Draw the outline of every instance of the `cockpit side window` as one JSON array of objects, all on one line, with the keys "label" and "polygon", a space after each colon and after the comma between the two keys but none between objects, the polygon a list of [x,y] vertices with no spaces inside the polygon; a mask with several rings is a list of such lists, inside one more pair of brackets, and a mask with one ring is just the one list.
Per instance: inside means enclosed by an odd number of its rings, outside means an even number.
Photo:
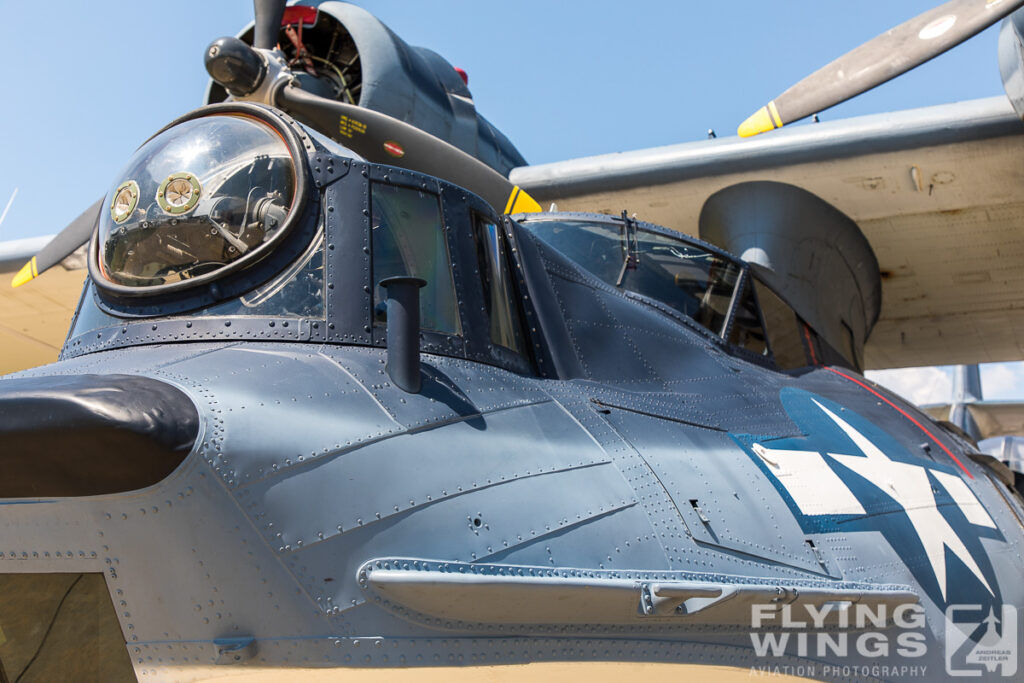
[{"label": "cockpit side window", "polygon": [[730,259],[690,243],[628,224],[598,222],[537,220],[523,222],[524,228],[610,285],[656,300],[692,318],[715,334],[722,334],[735,289],[742,273],[742,267]]},{"label": "cockpit side window", "polygon": [[516,304],[508,261],[506,242],[499,226],[494,222],[474,213],[473,218],[475,232],[478,266],[481,276],[486,311],[489,319],[491,343],[521,354],[525,352],[524,335],[519,310]]},{"label": "cockpit side window", "polygon": [[[448,248],[442,222],[440,203],[437,195],[419,190],[374,182],[371,186],[372,226],[372,258],[373,282],[377,283],[389,277],[408,275],[423,278],[428,284],[420,291],[422,329],[454,335],[462,334]],[[386,294],[378,284],[374,286],[374,323],[386,323]]]},{"label": "cockpit side window", "polygon": [[751,279],[762,311],[769,345],[776,364],[781,369],[793,369],[807,366],[810,362],[804,345],[803,332],[804,325],[790,306],[770,288],[755,277]]},{"label": "cockpit side window", "polygon": [[728,342],[756,355],[765,356],[769,354],[767,341],[759,310],[750,285],[750,278],[747,278],[737,299],[731,324],[727,338]]}]

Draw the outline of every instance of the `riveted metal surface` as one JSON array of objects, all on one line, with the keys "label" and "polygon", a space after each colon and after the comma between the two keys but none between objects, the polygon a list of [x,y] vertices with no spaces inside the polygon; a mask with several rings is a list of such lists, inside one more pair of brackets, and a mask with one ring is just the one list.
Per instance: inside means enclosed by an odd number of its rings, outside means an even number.
[{"label": "riveted metal surface", "polygon": [[547,397],[533,380],[497,368],[441,356],[423,356],[421,368],[423,385],[418,395],[411,395],[393,385],[385,370],[386,354],[378,349],[361,349],[326,347],[320,353],[342,366],[366,388],[394,420],[410,430],[486,412],[544,401]]},{"label": "riveted metal surface", "polygon": [[[333,342],[367,344],[371,343],[372,305],[372,283],[370,269],[370,224],[368,171],[366,163],[350,160],[352,170],[342,181],[331,184],[324,193],[324,211],[326,230],[326,256],[325,265],[326,297],[329,313],[325,338]],[[321,164],[333,158],[326,156],[321,158]]]},{"label": "riveted metal surface", "polygon": [[[645,511],[638,504],[625,509],[616,510],[614,515],[607,514],[586,519],[575,525],[566,526],[558,530],[558,538],[542,538],[533,543],[515,546],[487,557],[493,562],[555,566],[581,565],[605,568],[645,566],[658,567],[664,564],[663,553],[658,543],[646,536],[636,534],[637,529],[642,530],[649,525]],[[563,536],[570,531],[572,539]]]},{"label": "riveted metal surface", "polygon": [[[104,575],[127,644],[154,640],[202,640],[240,633],[268,636],[281,631],[311,634],[317,631],[315,611],[296,598],[296,585],[204,464],[195,458],[159,485],[129,494],[70,499],[28,500],[4,507],[0,530],[4,551],[0,557],[0,572],[98,572]],[[273,622],[264,618],[273,613]]]},{"label": "riveted metal surface", "polygon": [[[647,518],[646,522],[631,529],[630,544],[644,546],[644,552],[655,558],[650,567],[670,566],[670,559],[665,552],[665,535],[675,536],[685,527],[669,496],[650,468],[629,444],[606,423],[574,383],[550,383],[545,386],[546,391],[575,419],[602,448],[629,483]],[[661,549],[657,553],[651,547]]]},{"label": "riveted metal surface", "polygon": [[543,274],[535,267],[526,269],[525,278],[531,288],[551,290],[545,301],[535,303],[546,333],[555,335],[550,342],[555,354],[553,361],[562,377],[582,376],[607,384],[622,384],[641,390],[673,390],[672,384],[703,376],[723,374],[728,368],[719,338],[686,317],[657,304],[637,305],[637,297],[628,295],[604,283],[525,231],[515,232],[521,248],[543,264]]},{"label": "riveted metal surface", "polygon": [[[325,222],[325,319],[223,317],[104,320],[71,341],[62,363],[18,374],[24,378],[83,373],[139,375],[167,382],[187,393],[198,407],[201,432],[193,451],[176,473],[146,490],[90,498],[0,501],[0,572],[103,572],[137,671],[148,680],[187,678],[191,667],[306,667],[462,666],[552,661],[643,661],[764,664],[754,656],[742,607],[763,588],[777,589],[778,604],[845,589],[889,597],[911,590],[923,596],[921,554],[905,560],[884,534],[867,528],[805,532],[770,478],[743,449],[744,439],[800,439],[804,436],[784,408],[781,391],[812,391],[876,423],[924,463],[953,463],[939,448],[921,449],[922,431],[879,395],[822,368],[778,373],[676,312],[610,287],[508,223],[518,293],[538,374],[491,349],[470,218],[477,198],[430,178],[352,161],[344,175],[322,155],[316,171]],[[422,335],[423,392],[411,395],[393,386],[384,369],[383,329],[371,325],[370,178],[440,194],[464,335]],[[543,603],[539,624],[525,625],[473,619],[450,618],[441,595],[424,612],[372,587],[371,574],[396,571],[445,573],[443,590],[458,591],[455,573],[486,583],[489,577],[530,576],[573,582],[573,591],[592,579],[599,590],[625,580],[638,597],[629,625],[570,615],[562,624],[556,608]],[[966,486],[1000,529],[972,537],[1007,603],[1020,605],[1021,526],[980,465],[965,459]],[[657,612],[653,598],[672,581],[758,587],[705,622]],[[924,597],[928,653],[920,663],[941,671],[942,609]],[[871,515],[889,519],[900,513],[892,503],[869,503]],[[962,453],[963,445],[937,431],[934,443]],[[772,664],[807,664],[807,659],[779,657]],[[311,160],[324,150],[309,142]],[[849,663],[873,663],[855,653]]]},{"label": "riveted metal surface", "polygon": [[194,468],[176,480],[167,480],[159,490],[129,500],[110,500],[97,507],[99,514],[99,530],[103,535],[108,576],[128,642],[171,640],[210,640],[226,636],[248,635],[258,637],[272,636],[284,629],[311,635],[319,629],[312,605],[303,599],[294,582],[231,499],[223,495],[224,490],[203,462],[194,461]]},{"label": "riveted metal surface", "polygon": [[[304,542],[310,544],[339,533],[338,528],[349,529],[473,490],[496,486],[491,495],[499,496],[501,483],[544,473],[575,470],[605,462],[604,454],[591,443],[577,441],[578,430],[556,405],[545,404],[499,411],[412,434],[403,435],[311,460],[287,473],[270,476],[247,487],[240,496],[259,509],[270,537],[289,549]],[[507,440],[502,447],[483,450],[473,448],[480,431],[501,435]],[[380,486],[366,486],[342,496],[331,495],[351,481],[380,482]],[[598,477],[613,484],[622,481],[613,468]],[[617,501],[629,496],[623,481],[615,490]],[[417,477],[396,477],[396,473],[416,471]],[[296,506],[298,500],[306,501],[306,506]]]},{"label": "riveted metal surface", "polygon": [[[652,469],[607,422],[616,411],[590,400],[591,382],[543,383],[544,392],[523,379],[511,404],[497,391],[471,391],[463,386],[480,378],[469,362],[443,359],[446,382],[467,396],[466,406],[448,409],[448,420],[421,426],[392,437],[342,453],[322,455],[260,481],[236,488],[242,509],[204,461],[193,459],[193,468],[145,495],[112,501],[90,513],[73,515],[66,539],[81,538],[91,514],[98,541],[75,560],[84,570],[102,562],[138,670],[157,680],[187,664],[212,664],[217,660],[215,638],[256,636],[258,648],[251,662],[279,666],[322,664],[376,667],[415,663],[467,663],[559,660],[706,661],[713,651],[732,664],[743,661],[747,631],[709,628],[696,635],[661,626],[643,626],[618,634],[590,624],[517,638],[508,627],[494,632],[477,624],[436,624],[367,598],[358,583],[358,565],[373,557],[414,556],[402,563],[463,560],[468,571],[509,572],[511,565],[529,562],[557,571],[607,574],[664,581],[683,576],[720,581],[785,581],[788,586],[815,585],[814,573],[734,558],[714,550],[677,552],[689,539],[679,512]],[[357,364],[344,354],[308,356],[309,345],[273,344],[218,349],[215,343],[111,351],[70,361],[63,371],[83,372],[97,364],[123,372],[134,370],[175,382],[199,400],[210,429],[222,423],[227,437],[253,429],[234,399],[288,376],[290,365],[263,367],[263,362],[314,363],[322,382],[347,376],[385,420],[390,418],[382,403],[341,366]],[[249,493],[274,482],[304,490],[279,508],[284,514],[365,500],[379,508],[394,498],[400,509],[354,526],[280,553],[257,528],[267,519],[246,506]],[[489,434],[517,434],[499,466],[522,464],[534,457],[544,471],[467,490],[460,482],[466,466],[490,455],[478,449],[473,420],[482,420]],[[316,491],[298,485],[321,468],[335,466],[365,453],[364,468]],[[425,488],[404,502],[412,484],[425,484],[434,475],[455,483],[455,494],[427,501]],[[385,467],[396,454],[418,464],[437,456],[460,465],[416,469],[416,477],[397,477],[411,467]],[[552,472],[546,466],[582,443],[593,458]],[[822,581],[816,583],[880,589],[887,582],[880,564],[862,583]],[[15,506],[38,537],[40,506]],[[354,357],[372,367],[380,350],[350,349]],[[828,558],[837,555],[843,541],[817,537]],[[550,434],[523,429],[555,414]],[[401,423],[415,424],[414,404],[400,404]],[[208,373],[219,366],[226,381],[210,392]],[[672,423],[674,429],[720,436],[722,432]],[[278,638],[282,634],[333,634],[333,638]],[[15,554],[56,551],[16,544]],[[720,454],[703,447],[705,462],[721,462]],[[403,634],[399,637],[359,638],[365,633]],[[438,628],[466,637],[437,638]],[[220,386],[236,386],[219,400]],[[488,368],[497,383],[504,371]],[[53,555],[39,560],[60,566]],[[516,415],[532,417],[501,424]],[[429,447],[414,440],[430,436]],[[154,595],[149,582],[163,586]]]},{"label": "riveted metal surface", "polygon": [[[633,386],[659,387],[661,379],[649,361],[641,355],[632,340],[636,335],[658,333],[653,330],[622,325],[616,320],[606,304],[604,293],[585,285],[561,278],[556,274],[552,279],[556,284],[555,295],[588,378],[597,381],[607,380],[614,376]],[[647,316],[649,321],[654,322],[653,316]]]},{"label": "riveted metal surface", "polygon": [[210,319],[179,319],[138,322],[125,321],[116,326],[90,331],[67,340],[62,353],[62,359],[71,358],[101,350],[133,347],[146,344],[156,344],[186,341],[200,341],[217,340],[228,342],[242,339],[260,341],[264,340],[303,341],[312,339],[315,333],[324,323],[320,320],[311,320],[298,318],[256,317],[229,317]]},{"label": "riveted metal surface", "polygon": [[[187,383],[206,409],[210,423],[207,437],[200,446],[199,455],[208,462],[228,486],[232,487],[285,471],[308,460],[400,432],[403,428],[392,420],[373,398],[340,366],[316,352],[316,347],[263,345],[229,348],[207,354],[190,362],[187,377],[182,375],[179,381]],[[268,438],[265,425],[278,425]],[[170,365],[168,373],[179,369]]]},{"label": "riveted metal surface", "polygon": [[341,178],[345,177],[349,171],[353,160],[346,158],[340,158],[323,150],[317,150],[317,153],[309,158],[311,174],[317,188],[324,188],[334,183]]},{"label": "riveted metal surface", "polygon": [[[517,546],[543,542],[558,547],[561,541],[572,543],[572,535],[564,532],[605,515],[613,515],[636,504],[618,473],[611,465],[591,465],[553,471],[538,472],[458,491],[458,484],[450,491],[444,489],[430,500],[414,504],[391,514],[353,520],[351,528],[333,529],[322,543],[314,535],[307,546],[299,546],[297,541],[285,550],[288,564],[318,602],[343,610],[363,600],[353,581],[358,565],[370,558],[399,552],[416,557],[439,557],[470,562],[483,559]],[[525,508],[520,504],[526,495],[546,502]],[[433,535],[423,535],[422,528],[434,529]]]},{"label": "riveted metal surface", "polygon": [[30,369],[4,376],[0,381],[10,378],[73,374],[101,374],[101,371],[111,374],[157,374],[161,368],[224,348],[230,348],[234,344],[214,343],[193,343],[186,345],[161,345],[143,346],[100,352],[68,359],[54,364]]},{"label": "riveted metal surface", "polygon": [[[785,507],[776,489],[767,482],[761,472],[727,435],[709,430],[681,429],[680,425],[639,414],[613,409],[605,418],[641,452],[668,491],[697,541],[817,573],[822,571],[820,564],[804,542],[805,536],[789,514],[780,514]],[[698,505],[705,511],[707,521],[695,514]]]}]

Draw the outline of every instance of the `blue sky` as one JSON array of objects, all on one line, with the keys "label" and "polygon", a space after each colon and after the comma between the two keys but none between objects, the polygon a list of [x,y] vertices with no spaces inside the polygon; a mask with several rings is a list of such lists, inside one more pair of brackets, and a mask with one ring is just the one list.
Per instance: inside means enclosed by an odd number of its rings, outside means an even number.
[{"label": "blue sky", "polygon": [[[468,72],[477,108],[509,136],[531,163],[702,139],[709,127],[729,136],[746,116],[803,76],[864,41],[935,4],[918,0],[847,2],[674,2],[593,0],[583,3],[526,0],[504,3],[465,0],[370,0],[360,3],[410,43],[434,49]],[[0,213],[17,188],[10,210],[0,225],[0,241],[55,233],[104,192],[132,151],[163,124],[201,104],[207,79],[202,60],[205,46],[217,36],[236,33],[251,18],[252,0],[177,0],[173,3],[51,0],[42,6],[0,0],[10,67],[5,74],[6,102],[0,116]],[[997,95],[1002,92],[996,56],[996,29],[991,29],[913,72],[823,114],[828,119]]]},{"label": "blue sky", "polygon": [[[600,0],[578,3],[525,0],[513,4],[464,0],[374,0],[360,3],[412,44],[431,47],[468,72],[478,109],[509,136],[532,164],[704,138],[708,127],[729,135],[747,115],[803,76],[861,42],[930,6],[922,1],[844,3],[797,0],[782,2],[609,2]],[[7,105],[0,112],[0,203],[5,204],[16,187],[19,193],[0,229],[0,240],[54,233],[100,196],[137,145],[167,122],[201,104],[207,80],[203,64],[204,47],[217,36],[236,33],[251,17],[251,0],[177,0],[173,3],[51,0],[44,5],[47,23],[18,19],[28,5],[0,0],[0,10],[7,23],[6,47],[12,66],[5,75]],[[995,31],[990,30],[935,61],[876,90],[823,114],[826,119],[1000,94]]]}]

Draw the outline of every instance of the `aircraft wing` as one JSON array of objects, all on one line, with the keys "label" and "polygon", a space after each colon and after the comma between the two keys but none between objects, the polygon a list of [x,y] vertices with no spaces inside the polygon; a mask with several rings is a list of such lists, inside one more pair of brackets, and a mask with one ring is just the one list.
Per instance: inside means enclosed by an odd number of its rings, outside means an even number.
[{"label": "aircraft wing", "polygon": [[12,276],[51,239],[51,235],[45,237],[0,242],[0,351],[0,375],[55,361],[66,336],[73,312],[77,304],[86,273],[83,249],[64,260],[59,267],[52,268],[25,286],[15,289],[11,285]]},{"label": "aircraft wing", "polygon": [[703,202],[714,193],[740,181],[769,180],[797,185],[821,197],[856,221],[876,253],[883,276],[882,312],[864,350],[867,369],[1019,360],[1024,358],[1024,194],[1024,126],[1005,96],[787,128],[752,138],[721,138],[514,169],[510,178],[545,206],[554,201],[560,210],[596,210],[617,215],[624,208],[643,219],[696,236]]}]

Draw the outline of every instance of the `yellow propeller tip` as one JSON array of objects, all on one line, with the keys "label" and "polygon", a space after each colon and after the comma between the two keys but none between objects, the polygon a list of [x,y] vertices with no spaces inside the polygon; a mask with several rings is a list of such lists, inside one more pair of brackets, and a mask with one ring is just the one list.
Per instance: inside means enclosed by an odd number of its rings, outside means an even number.
[{"label": "yellow propeller tip", "polygon": [[18,287],[30,281],[38,276],[35,256],[30,261],[25,264],[14,277],[12,281],[12,287]]},{"label": "yellow propeller tip", "polygon": [[744,121],[739,127],[737,132],[740,137],[751,137],[764,132],[772,130],[775,128],[768,112],[767,107],[762,107]]},{"label": "yellow propeller tip", "polygon": [[744,121],[738,128],[738,135],[741,137],[750,137],[782,126],[782,122],[775,105],[774,101],[770,101],[766,106],[762,107]]},{"label": "yellow propeller tip", "polygon": [[508,214],[523,213],[542,212],[543,208],[528,193],[517,186],[514,186],[506,205],[504,213]]}]

